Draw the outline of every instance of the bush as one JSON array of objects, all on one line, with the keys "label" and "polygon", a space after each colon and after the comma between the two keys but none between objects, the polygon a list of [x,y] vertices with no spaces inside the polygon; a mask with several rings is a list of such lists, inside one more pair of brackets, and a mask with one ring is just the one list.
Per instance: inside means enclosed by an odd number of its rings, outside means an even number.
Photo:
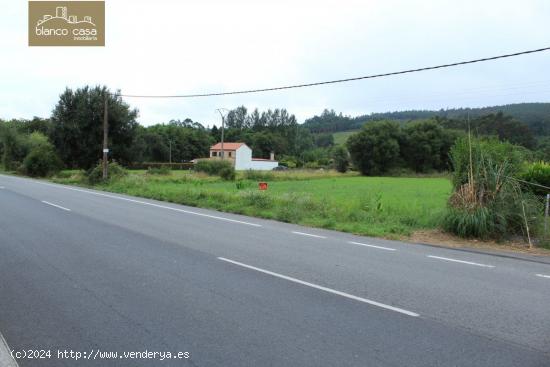
[{"label": "bush", "polygon": [[[527,166],[525,171],[519,175],[519,178],[530,183],[550,187],[550,164],[540,161],[531,164]],[[526,189],[528,189],[535,194],[541,196],[550,193],[550,190],[544,188],[539,186],[533,185],[526,185]]]},{"label": "bush", "polygon": [[159,166],[157,167],[148,167],[147,172],[147,174],[154,175],[167,175],[171,174],[171,168],[168,166]]},{"label": "bush", "polygon": [[225,180],[227,181],[231,181],[235,180],[236,176],[236,174],[235,170],[233,166],[229,166],[227,167],[223,167],[219,172],[220,177]]},{"label": "bush", "polygon": [[62,162],[55,152],[53,147],[49,143],[44,145],[38,146],[32,149],[28,155],[24,159],[22,168],[24,173],[30,176],[37,177],[44,177],[58,172],[62,167]]},{"label": "bush", "polygon": [[194,170],[197,172],[203,172],[209,175],[217,175],[226,180],[234,180],[236,175],[234,167],[231,162],[227,160],[222,160],[215,159],[211,160],[201,160],[197,162],[194,166]]},{"label": "bush", "polygon": [[333,164],[335,169],[339,172],[343,173],[347,172],[347,171],[349,167],[349,154],[347,150],[344,146],[337,146],[333,149],[332,154]]},{"label": "bush", "polygon": [[24,136],[20,135],[15,128],[4,128],[2,135],[2,143],[3,147],[2,162],[6,170],[15,170],[19,167],[20,163],[25,157],[28,151],[28,144]]},{"label": "bush", "polygon": [[[108,178],[107,180],[111,182],[127,175],[126,169],[117,163],[113,161],[108,163]],[[103,167],[102,162],[98,162],[100,163],[95,167],[87,172],[88,182],[93,185],[104,182],[103,177]]]}]

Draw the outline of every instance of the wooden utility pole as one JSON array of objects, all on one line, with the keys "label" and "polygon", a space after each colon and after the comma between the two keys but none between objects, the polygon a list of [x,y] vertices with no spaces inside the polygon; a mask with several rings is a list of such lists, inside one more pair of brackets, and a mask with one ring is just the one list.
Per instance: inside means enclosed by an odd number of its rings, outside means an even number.
[{"label": "wooden utility pole", "polygon": [[103,147],[102,176],[105,181],[108,177],[108,155],[109,151],[108,146],[108,93],[109,92],[105,91],[104,96],[104,105],[103,128]]}]

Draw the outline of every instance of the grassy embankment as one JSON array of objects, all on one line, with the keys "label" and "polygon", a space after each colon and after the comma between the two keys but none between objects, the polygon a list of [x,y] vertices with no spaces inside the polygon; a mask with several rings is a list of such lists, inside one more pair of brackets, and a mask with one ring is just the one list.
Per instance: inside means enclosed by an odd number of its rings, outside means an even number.
[{"label": "grassy embankment", "polygon": [[[352,174],[342,174],[332,171],[297,171],[239,174],[236,182],[223,181],[219,178],[183,171],[174,171],[168,175],[152,175],[142,171],[131,171],[129,175],[107,184],[101,184],[94,187],[98,189],[224,211],[349,232],[358,234],[394,238],[410,235],[415,230],[436,228],[446,208],[446,202],[451,191],[451,184],[447,178],[362,177]],[[86,180],[80,172],[65,171],[52,181],[86,186]],[[267,181],[270,187],[267,191],[258,191],[258,181]]]}]

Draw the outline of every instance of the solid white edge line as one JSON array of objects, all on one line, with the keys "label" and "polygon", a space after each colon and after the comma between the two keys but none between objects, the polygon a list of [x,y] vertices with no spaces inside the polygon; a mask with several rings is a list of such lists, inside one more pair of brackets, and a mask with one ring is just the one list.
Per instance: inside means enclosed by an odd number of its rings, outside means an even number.
[{"label": "solid white edge line", "polygon": [[292,231],[292,233],[299,235],[313,237],[318,238],[325,239],[328,237],[313,234],[305,233],[304,232]]},{"label": "solid white edge line", "polygon": [[266,274],[289,281],[327,292],[357,301],[389,310],[404,314],[410,316],[416,317],[420,316],[419,314],[411,311],[378,302],[339,291],[311,283],[287,276],[273,272],[249,265],[232,260],[222,257],[218,257],[219,260]]},{"label": "solid white edge line", "polygon": [[200,216],[206,217],[214,219],[243,224],[256,227],[263,227],[259,224],[242,221],[201,213],[191,211],[157,204],[122,197],[114,195],[105,194],[97,192],[69,187],[62,185],[51,184],[37,181],[33,181],[33,182],[44,185],[58,188],[81,192],[93,195],[111,198],[119,200],[126,201],[159,208],[190,214]]},{"label": "solid white edge line", "polygon": [[538,274],[536,274],[536,276],[544,278],[550,278],[550,275]]},{"label": "solid white edge line", "polygon": [[58,208],[66,211],[71,211],[71,209],[66,208],[49,202],[47,201],[42,201],[42,203]]},{"label": "solid white edge line", "polygon": [[352,241],[348,241],[348,243],[356,245],[368,247],[373,248],[390,251],[396,251],[396,249],[387,247],[373,245],[357,242]]},{"label": "solid white edge line", "polygon": [[494,268],[496,266],[484,264],[467,261],[454,259],[450,258],[435,256],[431,255],[427,255],[427,257],[442,260],[447,261],[460,263],[477,266],[490,268]]}]

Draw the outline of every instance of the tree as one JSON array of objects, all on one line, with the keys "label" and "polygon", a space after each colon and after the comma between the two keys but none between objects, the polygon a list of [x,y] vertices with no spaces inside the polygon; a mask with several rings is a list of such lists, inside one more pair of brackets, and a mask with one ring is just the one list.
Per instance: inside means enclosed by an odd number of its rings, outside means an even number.
[{"label": "tree", "polygon": [[228,112],[226,118],[226,125],[228,129],[232,128],[241,130],[249,127],[248,124],[249,120],[247,118],[247,110],[245,106],[241,106]]},{"label": "tree", "polygon": [[480,134],[485,135],[497,135],[500,140],[505,141],[531,149],[536,146],[536,141],[531,131],[528,126],[508,115],[504,115],[501,111],[494,114],[485,115],[474,121],[475,126],[477,127]]},{"label": "tree", "polygon": [[96,165],[102,154],[103,132],[103,110],[105,96],[107,96],[108,102],[109,141],[110,157],[122,163],[128,163],[132,161],[131,152],[131,146],[134,141],[137,124],[136,120],[138,112],[123,101],[120,97],[113,94],[105,87],[97,86],[93,88],[87,86],[74,91],[68,88],[61,95],[59,101],[55,107],[52,116],[52,139],[62,159],[68,167],[87,169]]},{"label": "tree", "polygon": [[273,133],[267,132],[257,132],[253,137],[252,149],[255,156],[264,158],[268,158],[271,152],[279,153],[285,151],[284,146],[285,148],[286,143],[281,136]]},{"label": "tree", "polygon": [[426,172],[432,170],[441,170],[448,167],[448,157],[449,151],[454,139],[453,135],[441,127],[439,123],[433,120],[427,120],[423,121],[415,121],[407,124],[403,130],[403,137],[401,145],[401,156],[408,166],[417,172]]},{"label": "tree", "polygon": [[320,133],[315,136],[315,142],[316,146],[321,147],[329,147],[334,145],[334,138],[332,133]]},{"label": "tree", "polygon": [[337,145],[332,151],[332,157],[334,166],[337,171],[343,173],[347,172],[347,171],[349,167],[349,153],[345,147],[341,145]]},{"label": "tree", "polygon": [[346,144],[351,156],[352,161],[357,169],[364,175],[373,175],[386,172],[397,164],[399,159],[400,151],[399,141],[401,140],[401,133],[399,124],[391,121],[380,121],[367,124],[360,132],[350,136]]}]

